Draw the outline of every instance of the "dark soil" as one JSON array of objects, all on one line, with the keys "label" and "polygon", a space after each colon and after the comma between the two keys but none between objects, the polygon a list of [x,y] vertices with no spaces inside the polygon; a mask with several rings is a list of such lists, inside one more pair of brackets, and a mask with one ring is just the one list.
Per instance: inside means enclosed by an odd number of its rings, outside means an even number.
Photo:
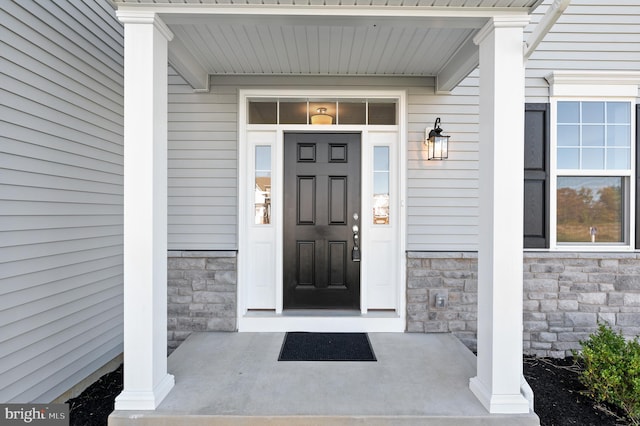
[{"label": "dark soil", "polygon": [[115,399],[123,389],[122,380],[123,367],[121,364],[119,368],[103,376],[90,386],[81,394],[65,402],[69,404],[70,416],[70,426],[106,426],[108,416],[114,409],[114,403]]},{"label": "dark soil", "polygon": [[[535,410],[541,421],[541,426],[563,426],[568,425],[591,426],[611,426],[630,425],[620,413],[613,408],[596,403],[581,393],[585,389],[579,381],[579,368],[570,357],[562,360],[543,358],[524,357],[524,374],[535,395]],[[107,418],[114,408],[114,399],[122,390],[122,365],[116,370],[103,376],[77,397],[67,401],[70,408],[70,426],[107,426]]]},{"label": "dark soil", "polygon": [[603,405],[595,402],[582,393],[586,389],[579,381],[580,368],[572,358],[557,359],[525,357],[523,366],[525,378],[534,392],[534,409],[540,418],[541,426],[562,426],[566,425],[599,426],[629,425],[621,412],[613,407]]}]

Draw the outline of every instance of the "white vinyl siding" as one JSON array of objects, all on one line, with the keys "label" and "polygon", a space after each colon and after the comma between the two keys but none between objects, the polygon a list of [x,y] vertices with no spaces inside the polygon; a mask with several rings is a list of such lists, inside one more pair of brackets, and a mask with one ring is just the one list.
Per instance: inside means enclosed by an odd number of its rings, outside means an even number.
[{"label": "white vinyl siding", "polygon": [[0,402],[50,402],[122,352],[123,328],[122,226],[123,98],[122,28],[107,1],[75,2],[61,1],[37,1],[3,2],[0,24],[0,191]]},{"label": "white vinyl siding", "polygon": [[[407,249],[412,250],[477,250],[477,166],[477,139],[478,119],[477,74],[470,77],[451,95],[435,95],[432,87],[413,87],[408,89],[408,120]],[[211,93],[194,93],[181,78],[170,70],[169,125],[169,250],[224,250],[237,249],[237,131],[237,86],[213,85]],[[436,117],[441,117],[444,133],[454,135],[450,144],[450,155],[447,161],[427,161],[423,142],[425,129],[431,127]]]},{"label": "white vinyl siding", "polygon": [[170,250],[233,250],[237,248],[237,214],[238,210],[237,189],[237,118],[238,96],[236,87],[213,86],[210,93],[195,93],[182,78],[170,70],[169,86],[168,163],[168,245]]},{"label": "white vinyl siding", "polygon": [[[573,0],[567,9],[541,43],[526,64],[527,102],[549,103],[549,87],[545,79],[552,71],[567,70],[622,71],[636,71],[640,69],[640,3],[635,0]],[[537,8],[527,29],[529,33],[540,20],[553,0],[546,0]]]},{"label": "white vinyl siding", "polygon": [[[478,98],[478,75],[476,71],[449,95],[435,95],[432,88],[410,88],[408,99],[408,124],[407,221],[407,250],[416,251],[422,250],[435,251],[477,250],[478,230],[478,118],[479,111]],[[426,130],[432,129],[436,117],[441,117],[441,126],[445,135],[451,135],[449,146],[449,159],[440,161],[430,161],[426,159],[426,150],[423,143]]]}]

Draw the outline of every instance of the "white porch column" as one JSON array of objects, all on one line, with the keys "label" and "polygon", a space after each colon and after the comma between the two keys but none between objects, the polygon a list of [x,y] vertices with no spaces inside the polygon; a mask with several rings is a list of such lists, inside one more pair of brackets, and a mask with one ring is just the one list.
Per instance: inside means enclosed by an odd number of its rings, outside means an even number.
[{"label": "white porch column", "polygon": [[522,365],[523,221],[524,93],[523,30],[528,21],[527,16],[492,19],[479,33],[474,40],[479,46],[480,84],[479,174],[479,217],[478,290],[478,337],[477,376],[470,380],[470,388],[490,413],[529,413],[529,403],[520,392]]},{"label": "white porch column", "polygon": [[167,373],[167,120],[168,108],[167,45],[173,34],[154,13],[119,12],[118,17],[125,26],[124,79],[124,331],[124,390],[116,399],[115,410],[154,410],[174,385],[174,377]]}]

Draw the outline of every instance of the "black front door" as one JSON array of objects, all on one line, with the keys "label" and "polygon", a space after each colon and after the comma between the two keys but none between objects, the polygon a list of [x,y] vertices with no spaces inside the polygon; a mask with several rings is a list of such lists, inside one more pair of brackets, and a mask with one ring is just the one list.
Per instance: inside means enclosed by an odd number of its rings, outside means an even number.
[{"label": "black front door", "polygon": [[358,309],[360,296],[360,271],[358,257],[353,258],[354,242],[354,225],[360,227],[360,135],[352,133],[286,133],[284,137],[284,263],[283,267],[284,289],[284,308],[345,308]]}]

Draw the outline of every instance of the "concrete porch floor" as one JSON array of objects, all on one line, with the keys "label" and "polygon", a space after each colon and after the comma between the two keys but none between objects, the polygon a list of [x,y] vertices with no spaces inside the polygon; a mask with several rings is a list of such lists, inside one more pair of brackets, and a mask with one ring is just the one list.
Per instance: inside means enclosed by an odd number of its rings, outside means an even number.
[{"label": "concrete porch floor", "polygon": [[453,336],[448,334],[389,333],[368,333],[378,362],[277,362],[285,333],[194,333],[168,358],[168,369],[175,377],[176,385],[155,411],[114,411],[109,418],[109,426],[144,425],[179,425],[184,426],[217,425],[348,425],[357,424],[380,425],[532,425],[539,425],[539,419],[534,413],[517,415],[490,415],[469,390],[469,378],[475,376],[475,356]]}]

